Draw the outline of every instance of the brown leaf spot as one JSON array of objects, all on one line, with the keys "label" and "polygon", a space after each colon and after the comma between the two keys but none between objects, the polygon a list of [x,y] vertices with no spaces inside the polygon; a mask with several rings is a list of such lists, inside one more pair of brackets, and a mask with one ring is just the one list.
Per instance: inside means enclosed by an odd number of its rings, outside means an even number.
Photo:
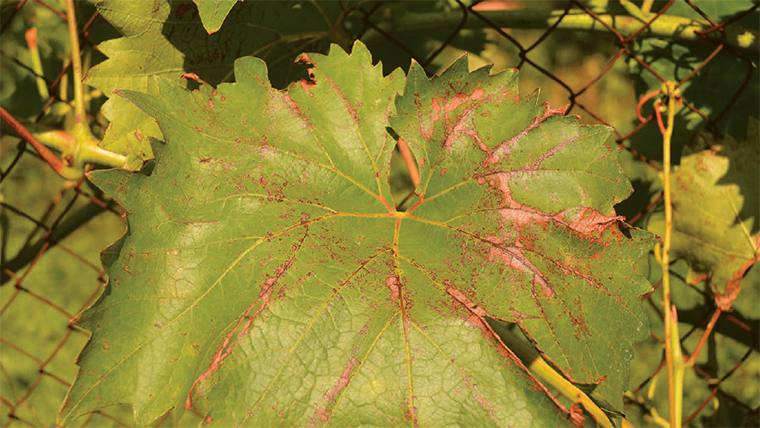
[{"label": "brown leaf spot", "polygon": [[498,173],[491,176],[493,179],[489,181],[489,186],[502,192],[502,206],[505,208],[501,210],[501,214],[504,219],[513,222],[513,226],[525,225],[531,223],[545,223],[553,220],[548,214],[519,203],[512,198],[512,193],[508,184],[512,174],[508,173]]},{"label": "brown leaf spot", "polygon": [[555,291],[551,288],[544,278],[537,274],[534,274],[532,283],[535,285],[539,285],[543,288],[545,297],[548,298],[555,297],[556,295]]},{"label": "brown leaf spot", "polygon": [[446,293],[448,294],[458,302],[463,305],[466,309],[477,317],[483,317],[487,316],[485,309],[481,307],[476,304],[467,296],[459,290],[449,285],[446,289]]},{"label": "brown leaf spot", "polygon": [[[731,310],[732,303],[737,297],[741,289],[741,282],[747,270],[760,260],[760,254],[756,254],[753,258],[744,263],[733,275],[731,279],[725,284],[725,293],[721,294],[717,291],[714,292],[714,299],[717,306],[723,311],[727,311]],[[760,245],[760,237],[758,237],[755,242]]]},{"label": "brown leaf spot", "polygon": [[308,54],[304,53],[301,53],[295,60],[294,62],[298,64],[306,63],[307,64],[314,64]]},{"label": "brown leaf spot", "polygon": [[580,317],[573,316],[572,312],[568,312],[568,316],[569,316],[574,326],[574,335],[577,340],[582,341],[587,340],[580,337],[583,336],[587,337],[592,336],[588,328],[586,321]]},{"label": "brown leaf spot", "polygon": [[355,357],[348,361],[344,370],[340,376],[337,383],[334,388],[329,391],[326,398],[332,401],[337,401],[339,393],[349,385],[351,378],[351,374],[354,368],[359,361]]},{"label": "brown leaf spot", "polygon": [[460,93],[451,98],[445,107],[446,112],[448,113],[452,112],[469,100],[471,99],[468,95]]},{"label": "brown leaf spot", "polygon": [[[441,103],[440,104],[441,98],[439,97],[434,97],[431,102],[432,102],[432,106],[431,104],[433,114],[432,117],[432,122],[436,122],[440,119]],[[432,131],[431,129],[431,133],[432,135]]]},{"label": "brown leaf spot", "polygon": [[[499,156],[504,156],[508,155],[511,147],[515,145],[515,144],[532,130],[538,127],[539,125],[550,117],[556,115],[564,115],[570,104],[556,109],[551,109],[546,102],[546,109],[541,116],[536,116],[531,124],[508,140],[500,145],[494,152],[494,156],[496,160],[492,159],[487,159],[486,162],[492,164],[497,163]],[[519,98],[514,101],[519,101]]]},{"label": "brown leaf spot", "polygon": [[309,91],[310,88],[316,85],[316,83],[314,82],[306,81],[305,79],[301,79],[298,83],[299,83],[302,89],[308,93],[313,97],[313,95]]},{"label": "brown leaf spot", "polygon": [[623,221],[626,219],[622,216],[606,216],[591,208],[583,207],[580,212],[577,218],[568,225],[573,229],[584,234],[590,234],[595,232],[600,233],[604,232],[617,223],[617,221]]},{"label": "brown leaf spot", "polygon": [[528,319],[539,319],[539,317],[537,316],[531,316],[523,314],[513,307],[509,308],[512,310],[514,318],[519,322],[520,321]]},{"label": "brown leaf spot", "polygon": [[418,422],[416,418],[416,416],[418,412],[418,410],[416,406],[410,406],[408,402],[405,401],[404,405],[406,408],[405,415],[405,419],[407,420],[411,420],[413,424],[414,428],[418,426]]},{"label": "brown leaf spot", "polygon": [[[185,409],[192,407],[192,395],[197,385],[202,382],[213,374],[218,370],[222,363],[233,351],[238,343],[237,340],[244,336],[248,331],[252,323],[267,306],[269,302],[276,283],[282,275],[292,264],[292,260],[288,260],[283,265],[276,267],[274,277],[270,277],[262,284],[259,296],[247,309],[243,315],[238,320],[234,327],[225,337],[216,353],[212,357],[207,371],[200,375],[193,383],[186,399]],[[254,315],[248,316],[255,306],[260,306]],[[241,322],[245,319],[245,324],[240,328]],[[240,331],[235,335],[238,330]]]},{"label": "brown leaf spot", "polygon": [[397,300],[400,298],[400,294],[399,290],[400,286],[399,278],[393,274],[386,279],[386,285],[390,291],[390,295],[393,300]]},{"label": "brown leaf spot", "polygon": [[329,420],[332,412],[330,409],[323,409],[325,408],[319,409],[318,414],[318,415],[321,421],[326,422]]},{"label": "brown leaf spot", "polygon": [[199,76],[195,73],[183,73],[180,77],[186,80],[193,80],[199,84],[199,85],[203,85],[203,83]]},{"label": "brown leaf spot", "polygon": [[[348,361],[343,371],[339,377],[334,387],[328,391],[323,395],[323,399],[326,403],[324,407],[316,409],[314,415],[323,422],[329,421],[332,413],[332,409],[328,408],[329,403],[336,403],[341,393],[350,383],[353,370],[358,364],[359,360],[354,357]],[[315,419],[311,418],[311,425],[315,427]]]},{"label": "brown leaf spot", "polygon": [[585,418],[583,414],[583,409],[579,403],[573,403],[570,407],[570,411],[569,418],[571,422],[574,425],[580,428],[584,427]]}]

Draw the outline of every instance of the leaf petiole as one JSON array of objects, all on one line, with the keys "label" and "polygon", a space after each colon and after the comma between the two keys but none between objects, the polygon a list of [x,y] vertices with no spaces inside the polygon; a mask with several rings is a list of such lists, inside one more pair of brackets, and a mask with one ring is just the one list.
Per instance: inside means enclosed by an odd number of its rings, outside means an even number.
[{"label": "leaf petiole", "polygon": [[508,330],[497,326],[494,330],[498,331],[498,335],[504,343],[523,363],[529,371],[541,381],[551,386],[575,403],[581,403],[601,427],[608,428],[614,428],[614,426],[606,414],[591,398],[572,383],[562,376],[555,370],[543,359],[535,348]]}]

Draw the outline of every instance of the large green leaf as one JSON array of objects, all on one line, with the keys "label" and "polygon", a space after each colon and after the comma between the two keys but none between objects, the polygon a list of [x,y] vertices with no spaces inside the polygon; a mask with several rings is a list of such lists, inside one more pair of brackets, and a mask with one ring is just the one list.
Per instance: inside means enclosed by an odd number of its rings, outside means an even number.
[{"label": "large green leaf", "polygon": [[[214,426],[400,426],[566,426],[566,413],[500,341],[485,322],[487,316],[517,323],[572,380],[603,383],[596,390],[619,408],[627,378],[630,342],[647,336],[647,325],[638,296],[650,288],[631,266],[654,243],[649,233],[620,227],[611,205],[628,195],[630,187],[614,158],[617,152],[603,145],[608,129],[578,126],[578,120],[518,97],[515,71],[490,76],[485,68],[469,74],[465,58],[431,81],[415,63],[407,80],[400,70],[386,77],[360,42],[350,56],[335,46],[328,56],[312,55],[314,82],[300,82],[284,93],[271,88],[263,61],[246,57],[235,62],[236,83],[191,91],[158,77],[156,94],[125,93],[130,100],[157,120],[167,142],[155,144],[156,163],[138,173],[111,171],[94,173],[91,178],[129,210],[127,234],[103,255],[110,279],[104,296],[83,316],[82,325],[94,334],[80,357],[81,370],[61,415],[61,423],[116,402],[134,402],[136,423],[144,426],[170,409],[190,408]],[[391,154],[396,140],[385,130],[389,123],[416,154],[422,178],[410,209],[402,213],[393,207],[389,182]]]}]

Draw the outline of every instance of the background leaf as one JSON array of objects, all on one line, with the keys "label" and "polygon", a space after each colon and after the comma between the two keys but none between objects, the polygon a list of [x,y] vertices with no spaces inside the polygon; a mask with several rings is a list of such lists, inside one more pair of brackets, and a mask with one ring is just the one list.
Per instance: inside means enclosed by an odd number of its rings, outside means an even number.
[{"label": "background leaf", "polygon": [[[749,124],[748,141],[738,143],[729,135],[721,141],[712,141],[706,135],[710,147],[684,157],[680,166],[675,168],[671,179],[674,213],[672,252],[675,257],[686,259],[694,272],[709,274],[714,291],[720,295],[730,294],[722,299],[727,310],[740,290],[739,284],[731,285],[736,278],[740,281],[748,266],[742,267],[757,260],[759,254],[760,220],[760,184],[758,180],[757,167],[760,163],[760,138],[757,119],[752,118]],[[660,213],[650,219],[648,228],[661,236],[664,232],[664,215]]]},{"label": "background leaf", "polygon": [[[636,51],[638,57],[660,76],[654,75],[634,59],[628,60],[637,93],[641,94],[660,89],[663,79],[679,82],[686,79],[680,87],[684,100],[694,106],[697,112],[687,108],[680,109],[676,118],[673,137],[673,162],[678,163],[683,147],[688,143],[693,132],[702,130],[708,124],[704,118],[713,118],[712,129],[721,132],[728,132],[739,141],[746,139],[747,122],[749,117],[760,117],[760,107],[756,101],[756,95],[760,90],[757,77],[757,53],[753,56],[745,56],[743,61],[738,59],[735,52],[705,43],[677,43],[655,38],[644,39]],[[695,5],[714,19],[726,21],[755,7],[755,2],[748,0],[716,1],[694,1]],[[632,138],[631,147],[651,159],[662,159],[662,144],[652,144],[652,140],[662,140],[657,125],[652,123]],[[675,2],[667,9],[667,14],[704,21],[703,17],[685,2]],[[735,23],[748,30],[757,30],[760,16],[756,10]],[[652,107],[642,109],[642,115],[652,114]],[[693,72],[698,72],[694,77],[687,79]],[[708,61],[712,54],[717,55]]]},{"label": "background leaf", "polygon": [[[145,2],[128,0],[105,0],[97,4],[98,11],[126,37],[106,41],[98,47],[110,58],[88,72],[87,83],[101,90],[110,97],[114,90],[119,89],[155,93],[152,76],[159,75],[191,88],[199,85],[192,79],[182,79],[183,73],[194,73],[202,81],[215,86],[232,78],[232,64],[237,57],[252,55],[265,59],[270,66],[270,78],[275,85],[283,86],[299,77],[293,63],[296,56],[308,48],[318,48],[321,40],[329,34],[330,20],[336,20],[342,11],[338,2],[319,4],[308,2],[243,2],[227,15],[225,27],[211,35],[206,32],[195,5],[189,1],[158,0],[147,7]],[[162,138],[154,120],[120,97],[111,97],[102,110],[111,123],[101,147],[129,156],[129,167],[137,171],[144,160],[152,158],[148,137]],[[314,15],[323,15],[325,19],[313,20]],[[300,72],[306,77],[303,67]]]},{"label": "background leaf", "polygon": [[197,8],[204,27],[209,34],[213,33],[219,30],[228,14],[238,0],[193,0]]}]

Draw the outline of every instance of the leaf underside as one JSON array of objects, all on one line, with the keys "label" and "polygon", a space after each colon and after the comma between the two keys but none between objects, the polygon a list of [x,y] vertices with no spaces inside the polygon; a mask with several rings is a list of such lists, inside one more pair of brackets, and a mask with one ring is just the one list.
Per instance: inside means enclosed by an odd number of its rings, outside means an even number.
[{"label": "leaf underside", "polygon": [[[634,229],[621,231],[612,206],[630,194],[630,185],[615,160],[617,152],[604,145],[608,128],[579,126],[577,120],[518,96],[515,71],[489,75],[488,68],[469,73],[465,57],[431,81],[415,63],[406,77],[399,69],[386,78],[359,41],[350,56],[335,46],[327,56],[311,55],[314,78],[279,92],[270,86],[264,62],[250,57],[235,61],[236,83],[190,91],[159,77],[155,95],[127,91],[124,95],[158,122],[167,144],[154,143],[155,165],[140,172],[112,171],[93,173],[90,178],[129,210],[127,234],[103,254],[110,280],[103,297],[83,317],[81,325],[94,333],[80,358],[81,370],[60,417],[62,423],[112,403],[134,402],[136,423],[146,425],[172,408],[190,407],[214,426],[250,425],[565,426],[568,417],[511,355],[486,324],[486,316],[518,323],[547,357],[573,381],[602,383],[595,390],[620,410],[627,380],[632,341],[647,337],[648,328],[639,296],[650,288],[631,266],[654,244],[651,234]],[[385,128],[389,126],[408,144],[418,163],[422,179],[406,213],[395,210],[388,180],[394,139]]]}]

